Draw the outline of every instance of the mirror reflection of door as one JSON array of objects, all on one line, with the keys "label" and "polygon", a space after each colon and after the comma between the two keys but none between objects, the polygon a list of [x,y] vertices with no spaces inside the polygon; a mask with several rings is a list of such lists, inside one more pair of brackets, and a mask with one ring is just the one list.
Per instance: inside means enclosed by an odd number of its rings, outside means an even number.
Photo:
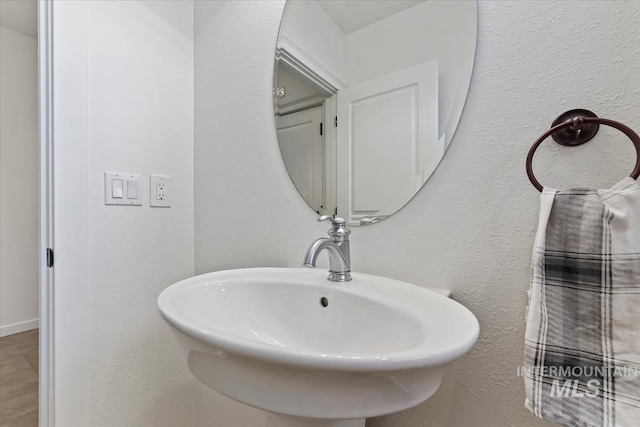
[{"label": "mirror reflection of door", "polygon": [[279,90],[275,112],[276,125],[279,144],[285,166],[297,190],[313,210],[319,214],[336,214],[335,167],[335,154],[332,146],[335,142],[335,97],[315,85],[303,71],[279,66],[277,70],[277,86]]},{"label": "mirror reflection of door", "polygon": [[384,218],[396,212],[420,189],[437,165],[444,152],[444,147],[438,141],[438,74],[437,59],[394,71],[377,78],[352,85],[338,92],[338,123],[337,166],[338,215],[353,224],[371,217]]},{"label": "mirror reflection of door", "polygon": [[313,210],[320,214],[323,207],[323,189],[324,173],[323,150],[324,143],[321,128],[323,124],[323,113],[321,105],[282,115],[277,118],[277,131],[280,148],[287,170],[298,191]]}]

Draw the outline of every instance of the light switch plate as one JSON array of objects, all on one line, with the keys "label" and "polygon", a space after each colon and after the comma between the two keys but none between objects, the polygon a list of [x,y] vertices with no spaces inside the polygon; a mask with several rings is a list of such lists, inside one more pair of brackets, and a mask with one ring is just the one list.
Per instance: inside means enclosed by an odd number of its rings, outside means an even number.
[{"label": "light switch plate", "polygon": [[149,200],[149,207],[171,207],[171,194],[172,190],[171,183],[171,176],[155,175],[150,175]]},{"label": "light switch plate", "polygon": [[[105,188],[104,186],[105,205],[142,206],[142,198],[141,175],[128,173],[114,172],[105,172],[104,175]],[[133,193],[130,190],[137,187],[137,192]],[[117,185],[114,189],[114,181]]]}]

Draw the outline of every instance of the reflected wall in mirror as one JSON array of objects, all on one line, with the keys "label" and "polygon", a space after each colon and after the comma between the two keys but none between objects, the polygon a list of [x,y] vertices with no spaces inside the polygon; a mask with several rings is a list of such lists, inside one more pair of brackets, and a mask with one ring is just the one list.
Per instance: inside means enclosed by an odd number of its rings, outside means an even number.
[{"label": "reflected wall in mirror", "polygon": [[285,6],[275,56],[274,109],[279,145],[287,171],[300,194],[316,213],[343,216],[351,226],[372,224],[391,215],[402,207],[418,192],[434,171],[448,147],[461,115],[470,82],[476,45],[477,10],[475,1],[333,0],[290,1]]}]

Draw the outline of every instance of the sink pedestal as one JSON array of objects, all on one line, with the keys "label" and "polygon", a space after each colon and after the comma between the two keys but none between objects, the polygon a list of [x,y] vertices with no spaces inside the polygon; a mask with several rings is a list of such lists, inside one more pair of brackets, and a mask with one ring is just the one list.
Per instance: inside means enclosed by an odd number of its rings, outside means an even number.
[{"label": "sink pedestal", "polygon": [[268,420],[265,427],[364,427],[366,419],[365,418],[346,420],[325,420],[299,417],[280,415],[281,414],[268,413]]}]

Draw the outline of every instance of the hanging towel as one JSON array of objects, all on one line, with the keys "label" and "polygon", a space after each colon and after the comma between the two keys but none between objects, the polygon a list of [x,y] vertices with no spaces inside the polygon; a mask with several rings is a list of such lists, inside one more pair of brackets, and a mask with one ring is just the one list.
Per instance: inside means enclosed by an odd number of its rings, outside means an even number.
[{"label": "hanging towel", "polygon": [[541,209],[533,256],[533,267],[525,339],[525,365],[523,371],[526,396],[525,406],[538,417],[569,426],[583,427],[640,426],[640,186],[633,178],[626,178],[608,190],[577,189],[560,192],[545,188],[541,196]]}]

